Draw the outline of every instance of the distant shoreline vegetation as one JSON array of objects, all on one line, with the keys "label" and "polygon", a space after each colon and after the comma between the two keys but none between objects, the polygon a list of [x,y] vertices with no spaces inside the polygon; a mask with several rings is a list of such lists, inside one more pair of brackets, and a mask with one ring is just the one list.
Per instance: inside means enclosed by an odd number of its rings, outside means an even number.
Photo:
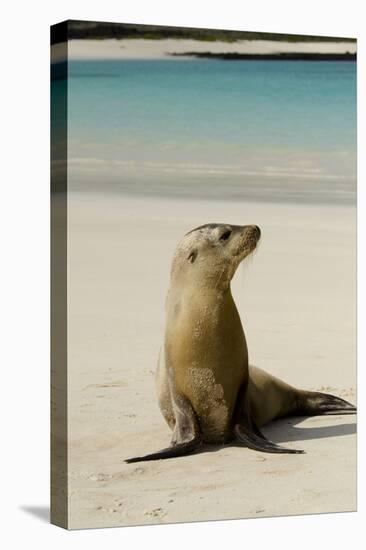
[{"label": "distant shoreline vegetation", "polygon": [[349,52],[338,54],[340,53],[310,53],[308,52],[292,53],[260,54],[254,54],[226,53],[198,52],[186,52],[182,53],[170,53],[169,55],[176,57],[186,57],[207,58],[223,60],[264,60],[311,61],[356,61],[356,54],[350,53]]},{"label": "distant shoreline vegetation", "polygon": [[[67,30],[67,39],[92,39],[96,40],[111,39],[141,39],[158,40],[171,38],[178,39],[190,39],[211,42],[219,41],[233,43],[242,40],[264,40],[294,42],[348,42],[355,43],[357,39],[351,38],[271,33],[193,28],[183,27],[174,27],[151,25],[95,22],[70,20],[65,23]],[[51,31],[51,44],[56,44],[65,40],[64,30],[59,33],[59,25],[54,25]]]}]

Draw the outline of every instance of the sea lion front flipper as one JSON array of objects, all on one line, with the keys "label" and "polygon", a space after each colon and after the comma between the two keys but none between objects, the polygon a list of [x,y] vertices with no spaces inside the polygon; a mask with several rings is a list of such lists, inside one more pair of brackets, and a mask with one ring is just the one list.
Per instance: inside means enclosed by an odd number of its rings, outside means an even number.
[{"label": "sea lion front flipper", "polygon": [[235,412],[235,422],[233,430],[236,439],[247,447],[259,451],[271,453],[304,454],[303,450],[292,449],[283,447],[267,439],[262,433],[254,421],[250,409],[249,400],[247,394],[247,386],[242,386],[238,394],[237,405]]},{"label": "sea lion front flipper", "polygon": [[192,452],[197,448],[199,444],[194,440],[192,440],[187,442],[178,444],[144,456],[131,458],[124,461],[127,463],[133,463],[145,461],[149,461],[163,459],[172,458],[186,455]]},{"label": "sea lion front flipper", "polygon": [[172,437],[171,446],[150,454],[143,456],[126,459],[125,463],[133,463],[138,462],[172,458],[186,455],[192,452],[198,448],[202,441],[199,425],[194,411],[191,404],[185,397],[178,395],[174,395],[173,405],[175,420],[175,426]]},{"label": "sea lion front flipper", "polygon": [[278,445],[267,439],[263,436],[261,437],[254,432],[250,430],[245,426],[237,423],[234,427],[234,433],[238,441],[243,444],[247,447],[258,451],[270,453],[304,454],[303,450],[292,449],[283,447]]},{"label": "sea lion front flipper", "polygon": [[356,406],[341,398],[330,394],[313,391],[299,391],[297,399],[297,407],[295,413],[300,415],[309,416],[323,415],[340,414],[355,414],[357,410]]}]

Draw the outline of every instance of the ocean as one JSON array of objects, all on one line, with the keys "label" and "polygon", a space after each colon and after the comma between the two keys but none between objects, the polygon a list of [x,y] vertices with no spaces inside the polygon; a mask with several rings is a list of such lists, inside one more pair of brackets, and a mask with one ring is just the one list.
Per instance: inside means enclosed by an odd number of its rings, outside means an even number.
[{"label": "ocean", "polygon": [[207,59],[167,59],[157,60],[79,60],[69,61],[68,100],[68,173],[69,189],[110,191],[132,195],[209,198],[222,200],[289,201],[354,204],[356,199],[356,63],[343,61],[298,61],[256,60],[234,61]]}]

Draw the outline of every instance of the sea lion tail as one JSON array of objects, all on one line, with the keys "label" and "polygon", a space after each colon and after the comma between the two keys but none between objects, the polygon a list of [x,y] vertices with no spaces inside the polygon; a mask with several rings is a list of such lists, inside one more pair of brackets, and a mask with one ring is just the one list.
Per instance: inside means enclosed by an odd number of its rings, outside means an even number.
[{"label": "sea lion tail", "polygon": [[341,398],[330,394],[310,391],[301,391],[298,397],[297,413],[306,416],[324,415],[339,414],[355,414],[357,410],[356,406]]},{"label": "sea lion tail", "polygon": [[186,455],[191,453],[197,449],[201,442],[198,440],[194,439],[187,442],[179,443],[175,445],[147,455],[143,456],[127,459],[123,462],[132,463],[155,460],[173,458]]},{"label": "sea lion tail", "polygon": [[304,450],[300,450],[282,447],[271,441],[265,438],[263,434],[256,427],[256,433],[254,433],[241,424],[236,424],[234,428],[234,433],[238,441],[243,444],[247,447],[254,450],[270,453],[304,454]]}]

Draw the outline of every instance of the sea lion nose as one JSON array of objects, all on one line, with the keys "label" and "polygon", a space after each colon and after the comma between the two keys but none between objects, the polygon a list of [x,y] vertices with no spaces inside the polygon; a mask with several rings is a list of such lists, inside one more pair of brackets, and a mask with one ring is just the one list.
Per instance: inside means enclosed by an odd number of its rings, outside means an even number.
[{"label": "sea lion nose", "polygon": [[253,228],[258,239],[259,239],[261,235],[261,231],[259,227],[260,226],[254,225]]},{"label": "sea lion nose", "polygon": [[249,225],[251,226],[245,226],[247,227],[247,231],[248,229],[253,237],[254,236],[258,241],[261,235],[261,231],[259,227],[260,226],[254,225]]}]

